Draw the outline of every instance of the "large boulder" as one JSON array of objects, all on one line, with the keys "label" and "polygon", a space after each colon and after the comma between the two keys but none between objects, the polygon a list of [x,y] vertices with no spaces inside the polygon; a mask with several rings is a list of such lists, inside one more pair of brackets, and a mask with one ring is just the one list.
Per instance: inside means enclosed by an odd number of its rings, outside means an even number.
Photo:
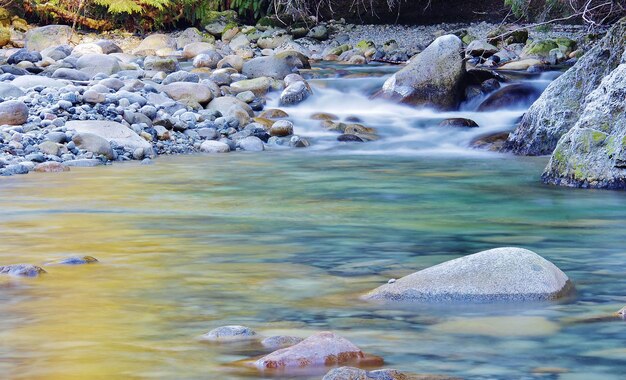
[{"label": "large boulder", "polygon": [[365,358],[365,354],[355,345],[346,339],[331,332],[321,332],[311,336],[299,343],[290,347],[278,350],[260,358],[254,363],[257,368],[262,369],[273,369],[296,368],[353,363],[357,362]]},{"label": "large boulder", "polygon": [[0,125],[21,125],[27,122],[29,114],[29,110],[27,106],[21,101],[12,100],[0,103]]},{"label": "large boulder", "polygon": [[479,105],[477,111],[482,112],[499,110],[504,109],[525,109],[533,103],[541,94],[541,89],[531,84],[518,83],[502,87],[493,93]]},{"label": "large boulder", "polygon": [[169,35],[163,34],[154,34],[147,37],[133,50],[133,54],[140,55],[155,55],[158,51],[163,50],[176,50],[177,46],[177,41]]},{"label": "large boulder", "polygon": [[567,276],[553,264],[535,253],[526,249],[508,247],[489,250],[455,259],[417,272],[381,286],[363,297],[368,300],[406,302],[414,301],[429,302],[453,301],[476,302],[550,300],[564,296],[571,290],[572,286]]},{"label": "large boulder", "polygon": [[505,143],[504,150],[521,155],[545,155],[553,152],[560,138],[574,126],[587,106],[585,98],[599,86],[604,77],[610,74],[619,64],[626,47],[626,18],[616,23],[600,43],[595,46],[586,54],[570,69],[550,84],[540,97],[525,114],[520,124]]},{"label": "large boulder", "polygon": [[626,103],[626,51],[621,64],[608,76],[601,83],[585,100],[585,106],[576,123],[559,141],[542,177],[545,182],[565,186],[615,189],[626,190],[626,115],[623,110]]},{"label": "large boulder", "polygon": [[29,50],[40,51],[52,46],[65,45],[69,44],[72,38],[73,32],[71,27],[64,25],[50,25],[32,29],[27,32],[26,35],[25,47]]},{"label": "large boulder", "polygon": [[465,73],[465,67],[462,55],[462,42],[456,35],[446,35],[438,38],[422,52],[410,60],[408,65],[388,79],[384,84],[379,96],[412,105],[433,107],[447,110],[457,108],[462,96],[462,88],[461,83]]},{"label": "large boulder", "polygon": [[111,121],[98,121],[88,120],[86,121],[68,121],[65,125],[68,130],[73,130],[79,133],[88,133],[100,136],[109,142],[133,151],[140,148],[147,152],[151,151],[152,145],[131,129],[119,123]]}]

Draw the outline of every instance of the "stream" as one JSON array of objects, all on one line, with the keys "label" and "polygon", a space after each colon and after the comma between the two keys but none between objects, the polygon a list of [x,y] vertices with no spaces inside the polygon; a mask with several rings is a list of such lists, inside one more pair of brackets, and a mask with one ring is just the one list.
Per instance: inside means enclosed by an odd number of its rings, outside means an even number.
[{"label": "stream", "polygon": [[[315,95],[297,106],[286,109],[299,134],[312,140],[311,148],[268,152],[160,157],[150,166],[134,162],[93,168],[74,168],[69,172],[0,178],[0,264],[42,263],[70,255],[91,255],[101,262],[83,266],[43,266],[49,273],[33,280],[0,276],[0,374],[6,379],[275,379],[234,365],[236,361],[266,353],[259,346],[243,344],[214,345],[201,342],[196,337],[216,327],[231,324],[245,324],[265,336],[283,334],[305,337],[316,331],[331,330],[351,340],[365,352],[385,358],[385,367],[418,373],[442,374],[470,379],[622,379],[626,369],[626,322],[601,318],[626,306],[626,246],[626,208],[623,193],[544,186],[539,179],[548,157],[527,158],[468,149],[474,137],[512,129],[528,104],[497,112],[474,112],[476,104],[465,104],[461,111],[444,113],[401,106],[369,97],[396,68],[389,66],[354,67],[326,65],[306,73]],[[360,301],[359,296],[391,279],[461,256],[501,246],[519,246],[533,250],[561,268],[576,285],[576,294],[562,301],[526,304],[468,305],[405,308],[381,307]],[[343,120],[355,115],[382,137],[373,143],[337,143],[337,133],[327,131],[308,117],[315,112],[330,112]],[[473,129],[440,128],[437,123],[448,117],[469,117],[481,126]],[[548,73],[520,79],[544,89],[556,75]],[[319,380],[328,369],[296,375],[285,374],[282,378]],[[269,98],[267,109],[277,105],[277,98]]]}]

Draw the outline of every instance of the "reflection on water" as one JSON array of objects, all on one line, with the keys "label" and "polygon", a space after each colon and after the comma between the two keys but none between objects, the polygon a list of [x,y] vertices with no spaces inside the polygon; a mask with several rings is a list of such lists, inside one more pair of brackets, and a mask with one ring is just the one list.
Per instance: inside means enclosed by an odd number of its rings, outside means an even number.
[{"label": "reflection on water", "polygon": [[[37,279],[0,278],[0,372],[7,379],[239,379],[264,377],[235,369],[230,363],[263,353],[258,347],[214,345],[198,342],[195,337],[221,324],[246,324],[264,335],[283,334],[306,336],[313,331],[332,330],[344,335],[369,353],[386,358],[387,366],[420,373],[441,373],[473,379],[512,378],[563,379],[621,379],[626,368],[626,322],[602,319],[594,323],[573,323],[579,319],[612,313],[626,304],[625,202],[622,193],[554,188],[541,185],[537,180],[546,159],[351,155],[335,152],[300,151],[161,158],[152,166],[124,164],[51,175],[36,174],[0,179],[0,263],[39,263],[74,254],[95,256],[102,262],[93,265],[47,267],[49,274]],[[358,296],[388,280],[452,258],[503,245],[518,245],[534,250],[560,266],[578,286],[575,298],[558,303],[444,308],[426,307],[410,309],[379,308],[359,301]],[[541,367],[555,367],[566,374],[541,374]]]}]

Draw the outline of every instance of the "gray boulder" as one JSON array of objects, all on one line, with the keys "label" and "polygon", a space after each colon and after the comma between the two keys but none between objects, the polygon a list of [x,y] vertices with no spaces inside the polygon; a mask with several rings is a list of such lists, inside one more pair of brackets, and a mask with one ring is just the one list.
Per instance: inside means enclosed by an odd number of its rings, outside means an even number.
[{"label": "gray boulder", "polygon": [[246,137],[239,141],[238,145],[242,150],[247,151],[255,152],[264,151],[264,144],[262,140],[255,136],[248,136],[250,137]]},{"label": "gray boulder", "polygon": [[77,68],[91,77],[99,73],[103,73],[109,75],[119,72],[121,70],[118,59],[111,55],[99,54],[86,54],[79,58],[76,63]]},{"label": "gray boulder", "polygon": [[59,68],[53,73],[52,78],[63,79],[75,81],[89,81],[90,76],[84,72],[74,69],[66,68]]},{"label": "gray boulder", "polygon": [[310,88],[306,82],[298,81],[287,86],[283,91],[280,96],[280,105],[294,105],[300,103],[308,98],[311,94]]},{"label": "gray boulder", "polygon": [[608,33],[601,42],[596,45],[565,73],[549,85],[540,97],[525,114],[517,129],[510,135],[502,150],[521,155],[545,155],[553,152],[560,138],[574,126],[587,106],[585,98],[599,86],[603,78],[611,73],[619,64],[626,47],[626,19],[621,19]]},{"label": "gray boulder", "polygon": [[617,189],[626,190],[626,115],[623,110],[626,100],[626,51],[621,64],[609,75],[600,84],[585,100],[585,106],[576,124],[559,141],[542,177],[545,183],[576,187]]},{"label": "gray boulder", "polygon": [[378,96],[408,104],[433,107],[440,109],[456,109],[462,97],[462,88],[461,83],[465,73],[465,66],[462,55],[462,42],[456,35],[446,35],[438,38],[422,52],[410,60],[406,67],[396,73],[385,82]]},{"label": "gray boulder", "polygon": [[27,32],[26,35],[25,47],[29,50],[41,51],[51,46],[66,45],[70,43],[73,33],[71,27],[63,25],[50,25],[32,29]]},{"label": "gray boulder", "polygon": [[553,264],[531,251],[519,248],[506,247],[489,250],[455,259],[417,272],[381,286],[365,295],[364,299],[370,300],[403,302],[418,301],[451,301],[480,302],[550,300],[564,296],[573,288],[567,276]]},{"label": "gray boulder", "polygon": [[268,77],[281,80],[294,71],[296,66],[295,62],[291,63],[289,58],[280,58],[273,56],[266,57],[260,57],[252,59],[244,63],[243,66],[242,73],[249,78]]},{"label": "gray boulder", "polygon": [[16,86],[13,85],[5,82],[0,82],[0,98],[6,99],[7,98],[17,98],[22,96],[26,93]]}]

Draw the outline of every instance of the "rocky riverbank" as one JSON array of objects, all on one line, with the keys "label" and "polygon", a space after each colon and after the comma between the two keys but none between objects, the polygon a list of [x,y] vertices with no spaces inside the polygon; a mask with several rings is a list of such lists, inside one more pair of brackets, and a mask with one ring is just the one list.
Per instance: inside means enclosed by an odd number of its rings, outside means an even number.
[{"label": "rocky riverbank", "polygon": [[[550,64],[573,63],[586,45],[579,27],[559,27],[547,34],[514,26],[504,28],[485,23],[467,25],[447,24],[419,27],[349,25],[340,21],[305,27],[298,25],[280,27],[261,23],[255,26],[239,25],[233,13],[225,12],[219,15],[201,31],[193,28],[170,34],[156,34],[140,38],[119,33],[108,40],[93,34],[75,34],[68,26],[56,25],[33,28],[14,18],[10,27],[11,35],[0,52],[4,63],[0,67],[0,126],[0,175],[26,174],[30,171],[64,171],[73,166],[92,166],[115,161],[148,160],[158,155],[203,152],[257,151],[307,147],[312,142],[298,134],[298,127],[289,120],[288,107],[315,95],[302,75],[315,61],[330,61],[360,66],[377,61],[403,63],[426,48],[437,36],[448,35],[456,42],[444,48],[450,58],[445,63],[456,62],[457,74],[448,79],[449,87],[431,86],[424,98],[432,99],[432,92],[440,92],[439,102],[411,102],[419,105],[455,107],[463,100],[496,90],[503,78],[492,69],[525,70],[543,70]],[[349,125],[327,122],[326,128],[340,131],[338,141],[349,142],[375,139],[375,131],[361,124]],[[412,60],[407,67],[420,66],[423,75],[430,76],[432,66],[439,66],[425,54],[419,61]],[[286,110],[267,110],[265,105],[268,92],[280,92],[280,104]],[[411,77],[404,86],[414,86]],[[511,102],[520,97],[513,94]]]}]

